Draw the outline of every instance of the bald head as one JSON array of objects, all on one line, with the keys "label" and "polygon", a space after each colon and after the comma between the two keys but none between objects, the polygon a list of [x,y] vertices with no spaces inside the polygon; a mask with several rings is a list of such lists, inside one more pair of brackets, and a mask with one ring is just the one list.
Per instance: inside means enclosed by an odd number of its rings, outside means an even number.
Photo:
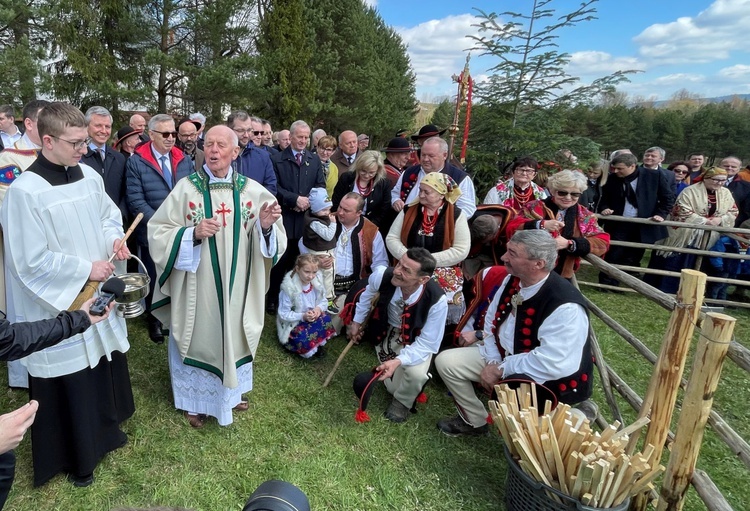
[{"label": "bald head", "polygon": [[240,150],[239,145],[239,140],[235,132],[227,126],[222,125],[218,125],[211,128],[206,134],[205,138],[204,149],[206,164],[213,175],[220,178],[226,177],[233,160],[237,158]]},{"label": "bald head", "polygon": [[346,130],[341,133],[338,138],[339,143],[342,153],[347,156],[352,156],[356,154],[358,148],[357,135],[354,131]]},{"label": "bald head", "polygon": [[138,130],[145,130],[146,126],[146,120],[141,114],[135,114],[130,117],[129,124],[133,129]]}]

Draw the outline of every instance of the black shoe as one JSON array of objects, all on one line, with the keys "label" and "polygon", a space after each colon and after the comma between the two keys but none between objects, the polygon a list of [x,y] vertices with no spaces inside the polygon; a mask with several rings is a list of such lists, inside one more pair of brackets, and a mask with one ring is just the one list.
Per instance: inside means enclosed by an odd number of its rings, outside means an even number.
[{"label": "black shoe", "polygon": [[149,336],[152,341],[157,344],[164,344],[164,336],[162,328],[163,326],[159,320],[152,316],[148,317],[148,326]]},{"label": "black shoe", "polygon": [[269,302],[266,306],[266,313],[274,317],[277,313],[277,304],[273,302]]},{"label": "black shoe", "polygon": [[94,482],[94,478],[93,473],[83,476],[76,476],[72,474],[68,474],[68,480],[76,487],[88,487]]},{"label": "black shoe", "polygon": [[385,413],[385,417],[389,420],[396,423],[403,423],[408,419],[409,415],[409,408],[405,406],[400,402],[394,398]]},{"label": "black shoe", "polygon": [[322,359],[326,357],[327,353],[327,349],[323,346],[319,346],[318,345],[317,350],[313,356],[310,358],[321,359]]},{"label": "black shoe", "polygon": [[442,419],[437,423],[437,426],[440,431],[449,436],[482,436],[487,434],[489,430],[488,424],[485,424],[476,428],[467,423],[459,416],[455,416]]}]

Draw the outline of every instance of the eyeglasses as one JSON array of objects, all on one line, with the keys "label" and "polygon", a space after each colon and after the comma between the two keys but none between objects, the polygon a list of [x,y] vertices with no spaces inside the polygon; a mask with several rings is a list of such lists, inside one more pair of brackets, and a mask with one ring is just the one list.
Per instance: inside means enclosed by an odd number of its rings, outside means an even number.
[{"label": "eyeglasses", "polygon": [[197,138],[198,133],[186,134],[179,133],[179,137],[182,138],[188,139]]},{"label": "eyeglasses", "polygon": [[331,153],[335,151],[335,148],[329,147],[320,147],[319,145],[318,150],[318,152],[331,152]]},{"label": "eyeglasses", "polygon": [[84,148],[87,147],[91,140],[88,138],[82,141],[70,141],[53,135],[49,135],[50,137],[67,143],[71,145],[74,149],[79,151]]},{"label": "eyeglasses", "polygon": [[260,131],[248,129],[233,129],[238,135],[242,135],[251,134],[255,136],[260,136],[264,134],[264,131]]},{"label": "eyeglasses", "polygon": [[688,174],[689,172],[688,170],[674,169],[673,172],[677,174]]},{"label": "eyeglasses", "polygon": [[175,138],[179,135],[177,131],[167,131],[165,132],[153,130],[148,130],[153,133],[158,133],[165,139],[166,139],[170,137]]},{"label": "eyeglasses", "polygon": [[728,179],[712,178],[707,178],[710,180],[716,183],[720,183],[722,184],[726,182],[727,180]]},{"label": "eyeglasses", "polygon": [[527,168],[517,168],[513,171],[516,172],[526,174],[531,174],[536,173],[536,170],[535,169]]},{"label": "eyeglasses", "polygon": [[561,190],[557,190],[556,193],[557,196],[562,198],[563,197],[570,196],[571,198],[578,199],[583,194],[580,192],[570,192]]}]

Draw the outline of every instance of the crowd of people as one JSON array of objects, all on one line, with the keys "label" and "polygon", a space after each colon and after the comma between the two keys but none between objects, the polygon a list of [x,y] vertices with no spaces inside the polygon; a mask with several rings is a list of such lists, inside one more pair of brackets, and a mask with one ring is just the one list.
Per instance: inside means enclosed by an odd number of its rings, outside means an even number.
[{"label": "crowd of people", "polygon": [[[275,134],[269,122],[242,111],[231,112],[225,123],[207,129],[205,116],[136,115],[112,137],[113,117],[99,105],[82,112],[69,104],[32,101],[23,108],[23,133],[16,131],[12,109],[0,107],[0,189],[4,277],[0,298],[12,329],[31,321],[66,321],[66,310],[87,281],[104,282],[133,254],[138,254],[150,279],[145,318],[152,341],[165,342],[175,407],[191,427],[200,428],[213,418],[224,427],[249,408],[247,394],[253,389],[253,363],[267,314],[275,317],[278,341],[290,354],[308,359],[323,359],[329,339],[343,332],[352,342],[373,344],[377,365],[366,387],[379,380],[393,397],[384,417],[398,423],[410,419],[434,366],[453,397],[459,414],[439,421],[438,428],[447,435],[479,435],[487,432],[487,412],[474,384],[490,391],[498,381],[534,381],[547,387],[555,400],[574,405],[585,416],[596,412],[590,401],[593,373],[585,300],[570,281],[584,256],[595,254],[614,264],[639,267],[644,249],[610,245],[610,240],[662,244],[650,264],[664,268],[690,264],[669,248],[694,245],[696,236],[692,229],[668,230],[661,223],[664,219],[707,225],[742,226],[750,214],[750,173],[735,156],[722,159],[720,166],[705,169],[700,154],[662,169],[665,152],[656,146],[645,151],[642,164],[625,149],[582,170],[568,151],[569,168],[550,173],[531,156],[518,157],[478,205],[473,179],[451,156],[441,128],[427,124],[409,139],[401,132],[378,151],[369,149],[369,136],[348,130],[334,137],[299,120]],[[78,486],[90,485],[99,459],[128,441],[118,426],[135,413],[126,356],[129,347],[125,320],[112,313],[101,318],[79,313],[76,325],[44,335],[48,342],[30,341],[39,331],[29,332],[24,349],[7,347],[6,358],[22,360],[9,367],[10,387],[28,387],[32,404],[21,411],[32,431],[34,483],[38,487],[62,471]],[[594,213],[651,219],[645,226],[597,219]],[[124,229],[139,212],[144,216],[128,245],[120,243]],[[731,252],[735,241],[715,233],[710,243]],[[733,277],[740,269],[711,259],[721,275]],[[600,275],[601,283],[618,285],[610,276]],[[6,454],[18,442],[4,441]]]}]

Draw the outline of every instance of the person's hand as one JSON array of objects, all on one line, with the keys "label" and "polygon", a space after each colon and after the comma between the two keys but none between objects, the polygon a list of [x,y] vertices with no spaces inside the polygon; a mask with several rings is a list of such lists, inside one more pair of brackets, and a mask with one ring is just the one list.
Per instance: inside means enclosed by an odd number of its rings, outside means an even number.
[{"label": "person's hand", "polygon": [[116,251],[115,256],[115,260],[125,260],[130,258],[131,254],[126,244],[127,243],[123,243],[121,248],[118,251],[117,248],[121,240],[120,239],[114,241],[113,251]]},{"label": "person's hand", "polygon": [[476,331],[472,330],[461,332],[457,340],[458,346],[463,347],[470,346],[478,340],[476,336]]},{"label": "person's hand", "polygon": [[722,221],[723,220],[719,217],[712,217],[707,219],[706,224],[706,225],[717,226],[721,225]]},{"label": "person's hand", "polygon": [[566,249],[569,247],[569,240],[565,238],[562,236],[558,236],[555,238],[556,248],[557,250],[561,250]]},{"label": "person's hand", "polygon": [[333,267],[334,259],[332,256],[326,255],[321,255],[323,256],[318,256],[318,260],[320,268],[325,269],[329,269]]},{"label": "person's hand", "polygon": [[33,422],[39,405],[37,401],[34,400],[13,411],[6,414],[0,415],[0,453],[4,453],[17,447],[23,439],[26,432]]},{"label": "person's hand", "polygon": [[354,340],[357,344],[361,339],[363,334],[361,324],[357,322],[353,321],[352,323],[347,326],[347,337],[350,341]]},{"label": "person's hand", "polygon": [[395,358],[382,363],[376,367],[376,371],[382,371],[382,373],[378,379],[378,381],[383,381],[388,378],[392,377],[395,371],[401,364],[401,359]]},{"label": "person's hand", "polygon": [[278,202],[274,201],[270,206],[267,202],[264,202],[260,209],[259,216],[261,228],[265,230],[269,229],[281,216],[281,208]]},{"label": "person's hand", "polygon": [[651,220],[655,222],[660,222],[664,221],[664,218],[658,215],[653,215],[655,216],[650,217],[650,221]]},{"label": "person's hand", "polygon": [[207,218],[201,221],[195,228],[195,238],[200,240],[208,238],[213,236],[220,231],[221,225],[215,216],[214,218]]},{"label": "person's hand", "polygon": [[487,364],[480,374],[480,381],[483,387],[487,390],[491,392],[496,384],[502,379],[503,375],[503,368],[496,364]]},{"label": "person's hand", "polygon": [[329,219],[332,224],[336,224],[337,222],[337,217],[335,213],[330,213],[329,215]]},{"label": "person's hand", "polygon": [[299,195],[296,201],[296,206],[300,211],[304,211],[308,209],[310,205],[308,197],[303,196]]},{"label": "person's hand", "polygon": [[115,267],[113,264],[108,261],[94,261],[92,264],[92,268],[89,276],[89,280],[101,282],[105,281],[114,273]]},{"label": "person's hand", "polygon": [[607,216],[613,214],[613,210],[608,208],[601,211],[601,214]]},{"label": "person's hand", "polygon": [[92,325],[101,321],[107,318],[112,309],[116,306],[116,302],[112,301],[107,307],[103,315],[99,316],[90,314],[90,308],[96,299],[96,296],[83,303],[80,310],[81,310],[87,314]]},{"label": "person's hand", "polygon": [[564,227],[565,223],[560,221],[554,220],[543,220],[543,229],[551,233],[560,232]]},{"label": "person's hand", "polygon": [[398,199],[392,204],[392,208],[397,212],[398,212],[402,211],[404,207],[404,203],[402,200]]}]

